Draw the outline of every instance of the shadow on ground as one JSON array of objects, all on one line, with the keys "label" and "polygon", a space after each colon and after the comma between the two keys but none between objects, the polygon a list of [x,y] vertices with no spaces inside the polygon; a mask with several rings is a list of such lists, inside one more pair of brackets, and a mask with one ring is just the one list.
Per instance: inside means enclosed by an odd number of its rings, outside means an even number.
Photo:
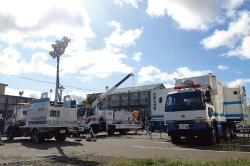
[{"label": "shadow on ground", "polygon": [[238,137],[236,137],[231,140],[227,141],[221,141],[220,143],[213,145],[206,145],[206,143],[201,141],[202,140],[198,140],[198,138],[194,138],[193,140],[187,140],[184,138],[182,138],[181,142],[175,145],[184,148],[204,150],[219,151],[231,151],[246,152],[250,152],[250,138]]}]

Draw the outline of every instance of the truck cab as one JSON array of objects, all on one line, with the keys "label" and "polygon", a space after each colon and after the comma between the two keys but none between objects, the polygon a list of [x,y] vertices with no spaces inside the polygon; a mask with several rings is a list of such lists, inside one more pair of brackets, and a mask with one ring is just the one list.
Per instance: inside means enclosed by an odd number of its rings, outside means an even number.
[{"label": "truck cab", "polygon": [[79,132],[80,134],[87,133],[89,129],[90,125],[94,123],[94,124],[98,123],[99,125],[99,122],[97,118],[95,117],[97,117],[95,108],[91,107],[87,107],[84,105],[78,105],[77,110],[77,122],[79,130]]},{"label": "truck cab", "polygon": [[181,129],[181,136],[188,137],[192,137],[198,133],[191,133],[193,132],[197,132],[197,130],[204,130],[208,128],[208,125],[211,125],[211,122],[214,117],[213,114],[213,106],[210,97],[209,92],[199,88],[202,86],[199,84],[194,84],[192,88],[175,87],[176,92],[171,93],[167,95],[166,101],[164,118],[165,122],[166,129],[169,130],[169,136],[175,135],[179,135]]},{"label": "truck cab", "polygon": [[181,139],[181,137],[186,137],[186,139],[197,137],[201,141],[213,144],[217,143],[221,139],[227,140],[232,138],[235,134],[236,130],[235,125],[238,122],[245,121],[247,116],[245,87],[231,88],[228,87],[216,77],[212,75],[203,76],[180,79],[176,79],[175,82],[174,92],[168,94],[166,100],[164,119],[165,127],[173,143],[178,143]]},{"label": "truck cab", "polygon": [[26,125],[26,121],[28,109],[31,105],[32,104],[26,103],[18,103],[17,106],[14,106],[9,109],[6,114],[4,130],[4,132],[6,132],[9,126],[22,126]]}]

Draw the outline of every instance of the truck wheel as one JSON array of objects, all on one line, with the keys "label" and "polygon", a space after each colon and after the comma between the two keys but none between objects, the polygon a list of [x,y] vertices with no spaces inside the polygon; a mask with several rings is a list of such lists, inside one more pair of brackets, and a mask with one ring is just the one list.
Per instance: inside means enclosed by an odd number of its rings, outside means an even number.
[{"label": "truck wheel", "polygon": [[7,131],[7,140],[9,141],[13,141],[14,137],[13,135],[13,131],[9,130],[11,131]]},{"label": "truck wheel", "polygon": [[109,135],[114,135],[115,131],[112,129],[113,130],[108,130],[108,135],[111,136]]},{"label": "truck wheel", "polygon": [[120,135],[126,135],[127,134],[127,130],[119,130]]},{"label": "truck wheel", "polygon": [[66,134],[57,134],[55,137],[55,139],[59,142],[65,141],[66,137]]},{"label": "truck wheel", "polygon": [[37,144],[38,143],[42,141],[43,140],[40,134],[40,137],[39,135],[36,131],[32,133],[31,138],[32,142]]},{"label": "truck wheel", "polygon": [[171,138],[172,143],[175,144],[179,144],[181,141],[181,136],[177,135],[172,135]]}]

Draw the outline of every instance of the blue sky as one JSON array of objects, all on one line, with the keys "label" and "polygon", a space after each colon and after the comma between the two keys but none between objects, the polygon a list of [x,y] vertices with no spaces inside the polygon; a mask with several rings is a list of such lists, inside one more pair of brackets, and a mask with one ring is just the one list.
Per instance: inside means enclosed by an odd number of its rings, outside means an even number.
[{"label": "blue sky", "polygon": [[135,74],[134,79],[130,78],[119,87],[127,87],[162,83],[167,87],[174,86],[174,78],[180,78],[204,75],[211,73],[216,76],[230,87],[245,86],[247,91],[247,98],[250,90],[250,76],[249,72],[250,64],[250,4],[249,0],[221,0],[217,1],[203,0],[196,1],[192,0],[113,0],[51,1],[30,1],[26,0],[20,1],[9,0],[11,1],[0,1],[0,83],[8,84],[5,94],[18,95],[20,90],[24,90],[24,96],[40,98],[40,92],[55,92],[56,66],[56,60],[49,55],[49,51],[53,51],[51,45],[64,36],[70,37],[71,41],[61,57],[60,68],[60,84],[65,86],[64,94],[69,94],[79,102],[86,98],[86,94],[98,91],[104,91],[106,86],[112,87],[130,72]]}]

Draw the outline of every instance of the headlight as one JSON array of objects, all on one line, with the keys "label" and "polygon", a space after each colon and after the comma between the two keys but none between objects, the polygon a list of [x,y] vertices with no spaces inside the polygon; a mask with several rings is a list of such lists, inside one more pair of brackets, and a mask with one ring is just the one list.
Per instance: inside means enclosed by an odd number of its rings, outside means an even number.
[{"label": "headlight", "polygon": [[174,121],[173,120],[169,120],[165,122],[168,124],[169,123],[174,123]]},{"label": "headlight", "polygon": [[196,119],[195,122],[196,123],[200,123],[200,119]]},{"label": "headlight", "polygon": [[205,120],[203,119],[197,119],[196,118],[195,123],[205,123]]},{"label": "headlight", "polygon": [[207,122],[203,119],[199,121],[201,122],[199,123],[203,123]]}]

